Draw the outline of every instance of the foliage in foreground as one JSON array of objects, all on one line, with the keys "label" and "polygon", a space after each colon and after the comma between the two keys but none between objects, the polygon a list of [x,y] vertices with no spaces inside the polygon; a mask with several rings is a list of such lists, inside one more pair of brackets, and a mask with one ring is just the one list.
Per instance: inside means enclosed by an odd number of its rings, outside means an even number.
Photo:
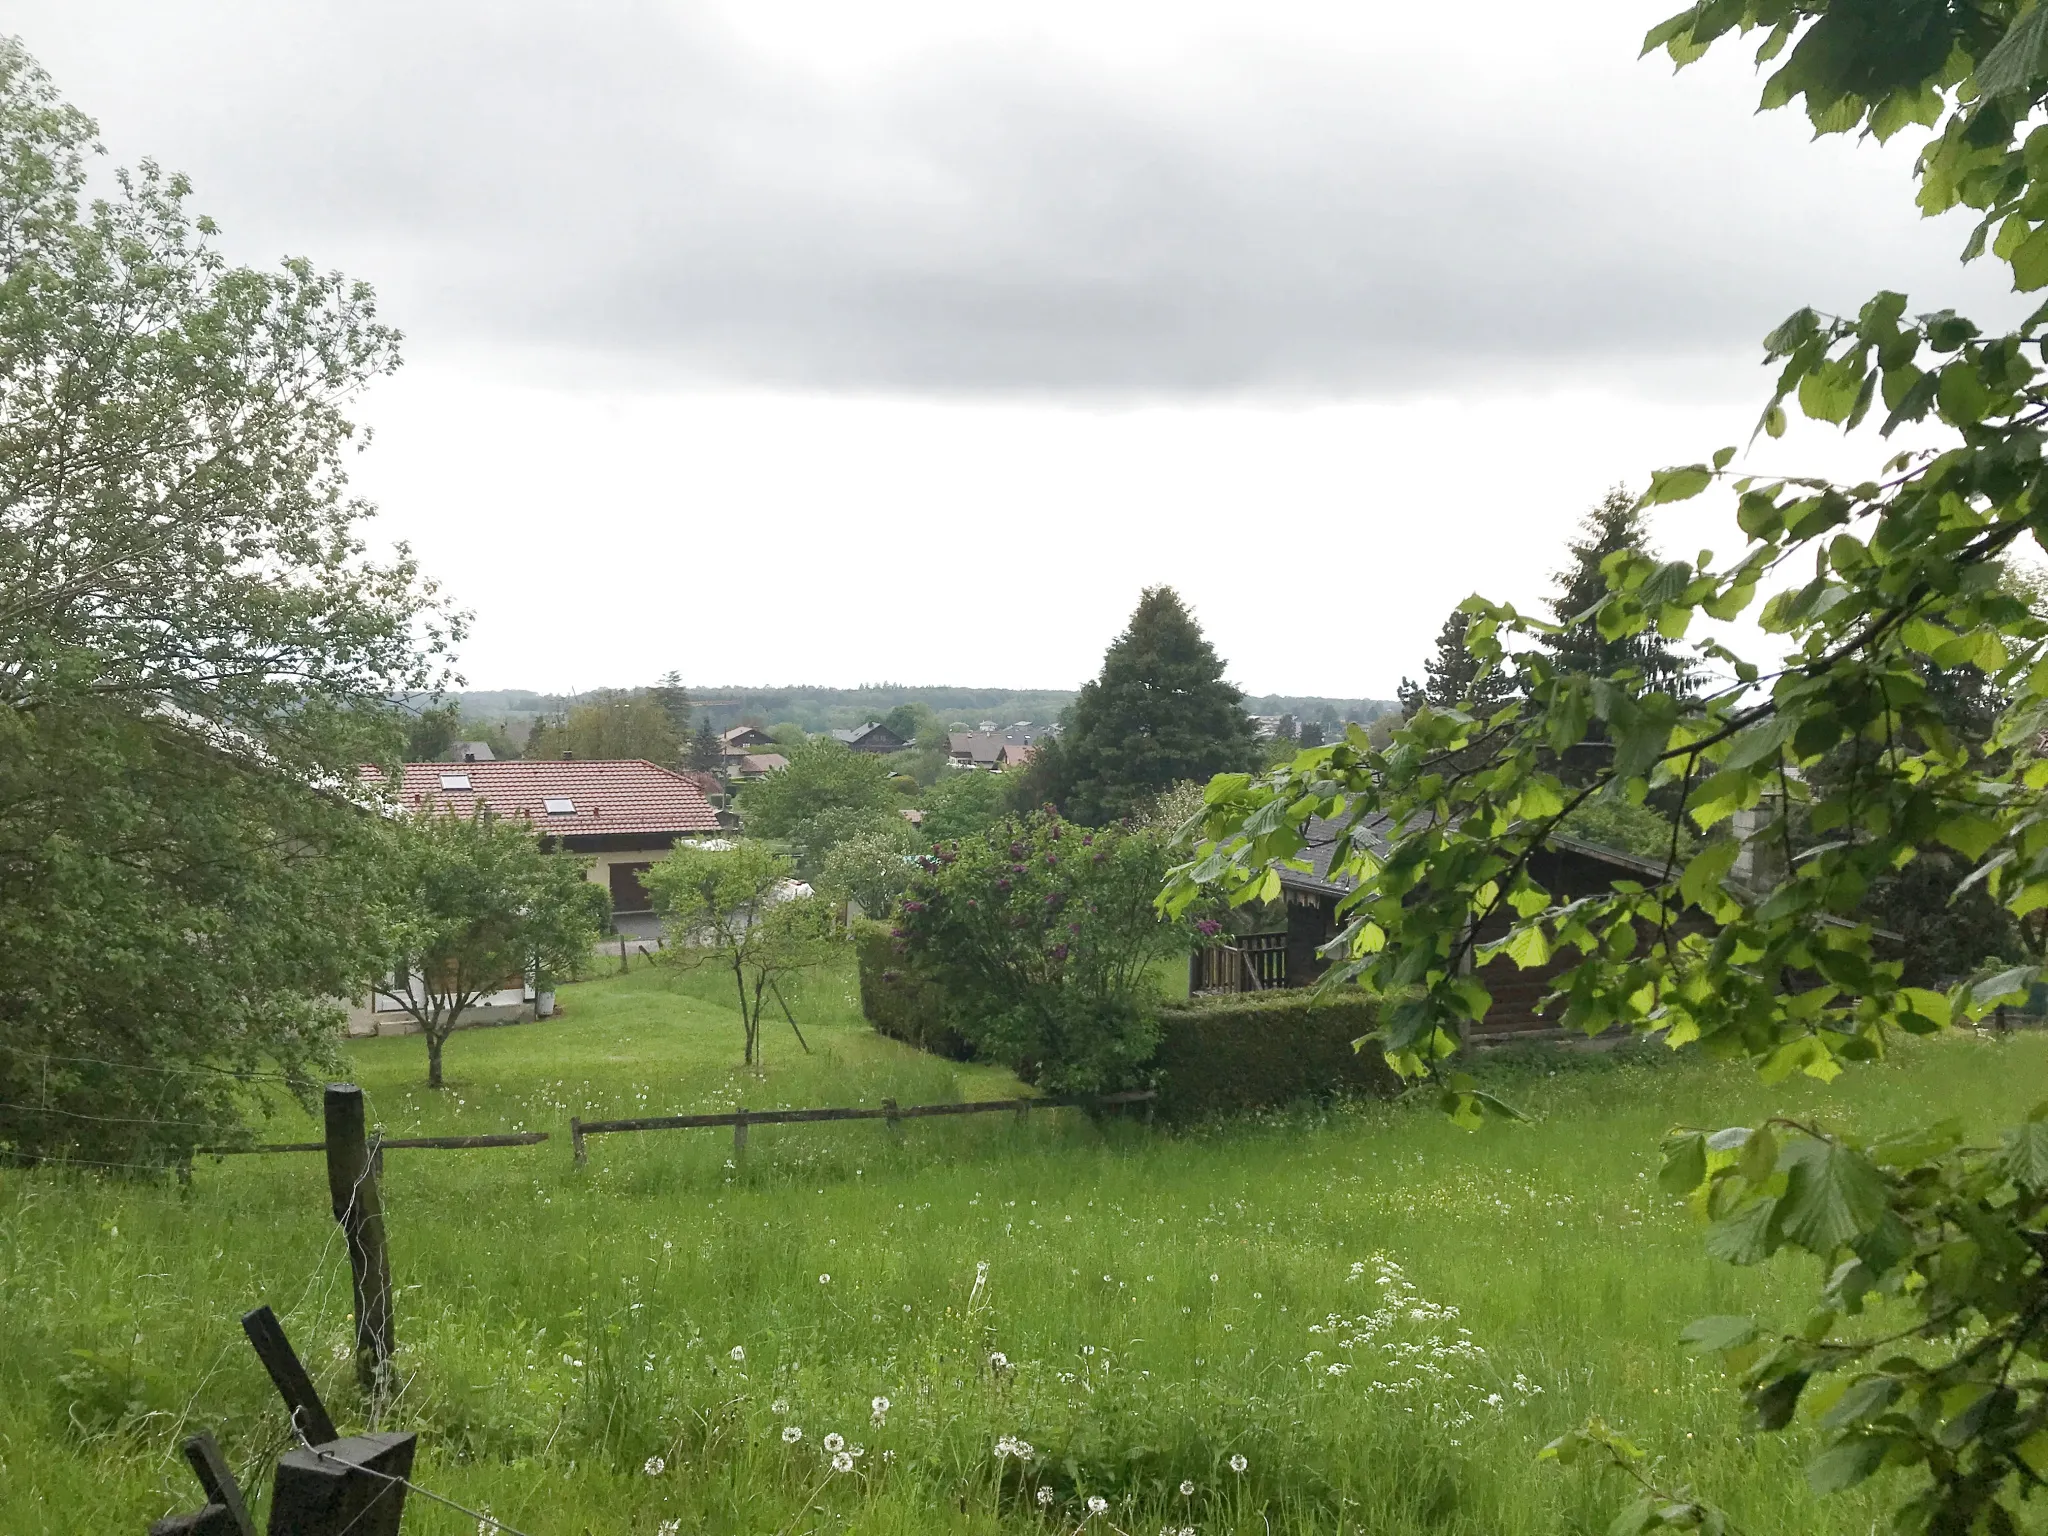
[{"label": "foliage in foreground", "polygon": [[947,997],[956,1026],[983,1057],[1009,1065],[1025,1080],[1057,1094],[1126,1088],[1151,1054],[1158,1024],[1154,963],[1189,947],[1188,925],[1160,919],[1152,904],[1169,862],[1163,841],[1152,833],[1116,827],[1091,830],[1045,810],[924,856],[920,875],[899,904],[897,938],[916,967]]},{"label": "foliage in foreground", "polygon": [[[1636,656],[1597,676],[1562,667],[1558,626],[1473,597],[1466,645],[1484,665],[1516,655],[1525,701],[1485,715],[1424,707],[1382,749],[1359,734],[1255,782],[1240,774],[1211,784],[1206,844],[1176,878],[1176,903],[1215,883],[1242,900],[1272,893],[1274,863],[1298,856],[1307,817],[1382,818],[1395,830],[1385,857],[1354,849],[1333,974],[1388,1000],[1380,1041],[1392,1063],[1471,1119],[1486,1100],[1446,1066],[1491,996],[1465,962],[1504,953],[1526,967],[1574,956],[1556,984],[1563,1023],[1593,1033],[1616,1027],[1754,1062],[1770,1083],[1880,1058],[1902,1034],[1933,1034],[2021,993],[2039,974],[2048,925],[2048,628],[2002,577],[2001,563],[2026,540],[2048,545],[2048,385],[2027,352],[2048,335],[2048,307],[1997,337],[1950,312],[1911,316],[1904,295],[1881,292],[1852,317],[1795,313],[1764,344],[1782,369],[1760,428],[1782,433],[1788,401],[1811,419],[1856,428],[1882,401],[1885,433],[1912,422],[1943,430],[1938,447],[1899,454],[1861,485],[1735,477],[1736,518],[1749,544],[1733,561],[1658,561],[1626,549],[1603,561],[1604,590],[1564,627],[1612,643],[1748,617],[1783,643],[1784,660],[1765,666],[1706,639],[1697,652],[1720,675],[1697,688]],[[1788,1244],[1820,1256],[1830,1276],[1803,1328],[1765,1342],[1744,1323],[1708,1320],[1696,1341],[1743,1354],[1758,1423],[1779,1430],[1804,1409],[1824,1435],[1808,1476],[1819,1489],[1854,1486],[1884,1464],[1915,1467],[1919,1482],[1896,1512],[1903,1531],[2009,1531],[2048,1470],[2048,1225],[2040,1109],[1993,1148],[1964,1144],[1951,1126],[1874,1142],[1812,1117],[1678,1137],[1666,1170],[1672,1188],[1702,1188],[1718,1257],[1753,1264]],[[2020,131],[2048,96],[2048,8],[1908,0],[1872,26],[1870,8],[1820,0],[1707,1],[1649,34],[1683,65],[1731,30],[1769,29],[1761,59],[1791,48],[1764,90],[1766,108],[1801,99],[1821,132],[1942,124],[1919,164],[1924,209],[1966,204],[1986,212],[1968,255],[1991,245],[2023,290],[2048,286],[2048,126]],[[1946,995],[1909,984],[1862,915],[1869,894],[1939,843],[2011,916],[2028,963],[1993,964]],[[1530,857],[1577,809],[1601,794],[1667,808],[1672,840],[1668,873],[1606,896],[1559,903],[1529,877]],[[2004,707],[1984,749],[1956,735],[1929,671],[1975,671]],[[1694,497],[1730,475],[1735,449],[1654,475],[1645,506]],[[1650,1499],[1618,1529],[1708,1520],[1693,1503],[1668,1522]],[[1479,926],[1504,917],[1507,935],[1481,947]],[[1681,857],[1681,821],[1710,836]]]},{"label": "foliage in foreground", "polygon": [[[389,564],[366,559],[359,526],[368,509],[346,493],[350,398],[396,365],[398,335],[378,321],[371,291],[295,259],[270,272],[230,265],[213,246],[213,224],[190,213],[187,182],[150,164],[116,175],[110,198],[82,205],[94,126],[66,104],[16,40],[0,41],[0,522],[0,1107],[0,1160],[54,1156],[140,1167],[184,1162],[193,1147],[239,1135],[250,1073],[303,1088],[330,1057],[339,996],[358,994],[378,966],[370,908],[375,822],[353,794],[357,764],[393,756],[399,737],[387,700],[435,686],[438,653],[458,632],[402,549]],[[160,1070],[201,1061],[209,1074]]]}]

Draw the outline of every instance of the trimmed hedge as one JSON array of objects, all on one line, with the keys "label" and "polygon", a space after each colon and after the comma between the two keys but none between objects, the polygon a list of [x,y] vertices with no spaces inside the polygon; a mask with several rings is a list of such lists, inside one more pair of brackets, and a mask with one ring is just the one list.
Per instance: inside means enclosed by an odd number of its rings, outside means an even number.
[{"label": "trimmed hedge", "polygon": [[1378,1024],[1372,1004],[1362,998],[1318,999],[1303,989],[1202,998],[1162,1008],[1160,1041],[1151,1063],[1159,1096],[1153,1107],[1159,1117],[1175,1123],[1348,1095],[1389,1096],[1398,1090],[1398,1080],[1375,1047],[1354,1051],[1352,1041],[1369,1033]]},{"label": "trimmed hedge", "polygon": [[[1175,1123],[1350,1095],[1390,1096],[1400,1085],[1376,1049],[1354,1050],[1351,1042],[1377,1027],[1373,1006],[1362,998],[1319,1000],[1306,990],[1289,990],[1207,997],[1161,1007],[1159,1043],[1146,1069],[1159,1095],[1151,1109],[1158,1118]],[[862,1011],[877,1032],[953,1060],[972,1060],[973,1048],[952,1024],[944,992],[897,949],[887,924],[863,920],[854,926]]]},{"label": "trimmed hedge", "polygon": [[879,1033],[948,1059],[963,1061],[973,1058],[973,1046],[951,1025],[948,1004],[935,982],[917,969],[906,955],[899,954],[888,924],[864,919],[854,925],[862,1013]]}]

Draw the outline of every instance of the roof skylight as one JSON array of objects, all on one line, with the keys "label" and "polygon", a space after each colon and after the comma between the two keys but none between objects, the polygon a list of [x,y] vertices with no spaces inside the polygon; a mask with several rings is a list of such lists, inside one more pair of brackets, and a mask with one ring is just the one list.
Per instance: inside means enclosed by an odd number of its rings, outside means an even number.
[{"label": "roof skylight", "polygon": [[443,790],[456,790],[467,791],[471,789],[471,782],[468,774],[458,773],[445,773],[440,775],[440,785]]},{"label": "roof skylight", "polygon": [[566,798],[546,797],[544,801],[544,809],[547,815],[571,815],[575,813],[575,806],[571,799]]}]

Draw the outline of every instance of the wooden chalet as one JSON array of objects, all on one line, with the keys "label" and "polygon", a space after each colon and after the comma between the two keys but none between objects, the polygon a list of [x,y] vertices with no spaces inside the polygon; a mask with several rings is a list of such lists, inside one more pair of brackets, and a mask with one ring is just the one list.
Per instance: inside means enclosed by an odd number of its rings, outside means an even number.
[{"label": "wooden chalet", "polygon": [[[1333,880],[1329,872],[1339,850],[1341,823],[1318,819],[1310,821],[1303,857],[1310,870],[1279,870],[1284,928],[1275,916],[1268,929],[1199,950],[1191,958],[1190,986],[1192,991],[1242,991],[1311,985],[1330,965],[1319,952],[1337,933],[1336,907],[1353,886],[1349,880]],[[1662,863],[1574,838],[1554,835],[1531,859],[1530,876],[1557,898],[1568,900],[1609,893],[1617,880],[1654,881],[1664,876]],[[1488,1039],[1551,1032],[1556,1026],[1535,1010],[1562,972],[1577,963],[1578,955],[1568,951],[1543,965],[1524,969],[1502,956],[1480,970],[1494,1003],[1474,1033]],[[1387,852],[1386,819],[1362,823],[1351,835],[1370,851]],[[1480,927],[1481,945],[1503,937],[1513,919],[1502,912]]]}]

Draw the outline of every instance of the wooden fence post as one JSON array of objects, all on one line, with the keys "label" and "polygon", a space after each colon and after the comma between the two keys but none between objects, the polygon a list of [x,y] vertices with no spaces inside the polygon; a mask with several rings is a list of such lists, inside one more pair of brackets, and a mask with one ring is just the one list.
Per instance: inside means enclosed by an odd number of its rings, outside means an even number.
[{"label": "wooden fence post", "polygon": [[741,1105],[736,1107],[736,1116],[733,1128],[733,1142],[735,1163],[742,1160],[746,1151],[748,1122],[746,1106]]},{"label": "wooden fence post", "polygon": [[570,1124],[571,1129],[574,1165],[581,1167],[587,1165],[587,1148],[580,1118],[572,1116]]},{"label": "wooden fence post", "polygon": [[902,1141],[903,1130],[896,1100],[892,1097],[887,1097],[880,1102],[885,1113],[887,1126],[893,1137],[898,1142]]},{"label": "wooden fence post", "polygon": [[366,1392],[377,1393],[388,1383],[394,1340],[390,1273],[376,1172],[366,1134],[363,1092],[353,1084],[328,1084],[324,1099],[328,1180],[334,1213],[345,1234],[352,1272],[358,1380]]}]

